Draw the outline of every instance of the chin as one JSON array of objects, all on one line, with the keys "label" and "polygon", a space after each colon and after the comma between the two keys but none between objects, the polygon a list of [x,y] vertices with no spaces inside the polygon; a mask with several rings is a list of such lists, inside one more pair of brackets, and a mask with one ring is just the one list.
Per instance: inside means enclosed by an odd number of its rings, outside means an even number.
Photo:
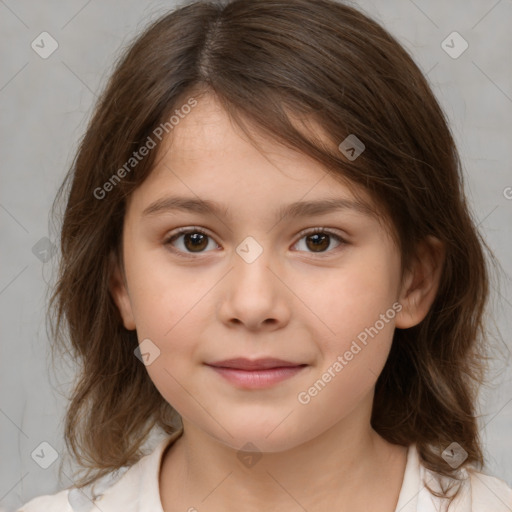
[{"label": "chin", "polygon": [[[256,447],[255,451],[274,453],[285,451],[293,448],[308,440],[303,438],[305,434],[304,432],[298,432],[296,428],[291,429],[289,425],[282,415],[277,421],[259,421],[255,418],[253,422],[248,423],[246,417],[244,422],[237,424],[233,422],[224,421],[225,430],[217,425],[210,434],[220,442],[236,451],[242,450],[249,442]],[[252,451],[248,445],[247,451]]]}]

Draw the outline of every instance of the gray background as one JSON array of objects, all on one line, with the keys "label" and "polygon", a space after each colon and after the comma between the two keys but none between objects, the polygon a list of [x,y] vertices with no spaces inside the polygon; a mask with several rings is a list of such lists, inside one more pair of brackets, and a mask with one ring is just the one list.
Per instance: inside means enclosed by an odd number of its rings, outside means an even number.
[{"label": "gray background", "polygon": [[[0,47],[0,95],[1,169],[0,213],[2,240],[0,276],[1,353],[0,364],[0,510],[11,511],[34,496],[53,493],[72,483],[66,478],[60,483],[57,478],[58,462],[43,470],[30,455],[43,440],[49,443],[64,457],[62,429],[66,390],[74,372],[63,368],[57,380],[51,372],[44,318],[47,285],[58,258],[54,255],[44,264],[45,236],[56,242],[56,233],[49,228],[48,213],[53,197],[72,159],[98,92],[109,75],[114,57],[152,19],[173,8],[175,2],[73,0],[65,2],[0,0],[0,28],[4,42]],[[392,32],[411,53],[428,78],[452,124],[466,173],[466,192],[479,227],[504,268],[499,278],[499,288],[493,286],[496,345],[495,377],[491,389],[484,389],[481,396],[482,434],[488,465],[485,472],[500,477],[512,486],[512,372],[510,366],[512,299],[510,280],[512,273],[512,187],[511,157],[512,125],[511,34],[512,0],[435,0],[362,0],[355,3]],[[33,40],[45,30],[57,40],[60,47],[45,60],[30,47]],[[470,44],[464,53],[454,60],[442,49],[441,42],[455,30]]]}]

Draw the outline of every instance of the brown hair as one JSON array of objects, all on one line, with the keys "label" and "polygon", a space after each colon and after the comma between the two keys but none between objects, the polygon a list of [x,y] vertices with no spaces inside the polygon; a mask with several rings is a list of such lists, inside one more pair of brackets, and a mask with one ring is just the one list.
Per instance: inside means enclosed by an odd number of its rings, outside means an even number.
[{"label": "brown hair", "polygon": [[[87,474],[74,485],[83,486],[117,468],[135,463],[142,454],[140,449],[155,425],[171,434],[177,414],[155,388],[143,364],[133,354],[138,345],[136,332],[126,330],[108,288],[113,261],[122,264],[121,235],[127,197],[144,181],[154,166],[157,150],[152,150],[119,180],[112,177],[180,106],[207,93],[212,93],[249,137],[256,130],[319,161],[334,177],[367,190],[386,218],[392,219],[393,235],[402,253],[402,276],[413,260],[417,243],[430,234],[445,244],[445,260],[438,294],[426,318],[413,328],[395,330],[391,353],[377,382],[371,422],[374,429],[390,443],[406,446],[416,443],[424,465],[440,474],[456,478],[456,472],[440,455],[455,440],[469,454],[463,465],[484,465],[475,413],[478,386],[484,381],[486,339],[483,319],[490,283],[482,247],[492,254],[476,229],[463,193],[463,178],[459,158],[448,124],[422,73],[404,48],[381,26],[354,8],[329,0],[236,0],[213,2],[198,1],[184,5],[153,22],[121,56],[93,114],[72,165],[56,197],[68,196],[61,233],[61,258],[58,278],[48,310],[53,313],[51,337],[80,365],[65,420],[65,442]],[[351,133],[365,143],[365,150],[356,160],[349,161],[337,146]],[[305,122],[317,122],[330,142],[319,141]],[[103,199],[94,191],[109,190]]]}]

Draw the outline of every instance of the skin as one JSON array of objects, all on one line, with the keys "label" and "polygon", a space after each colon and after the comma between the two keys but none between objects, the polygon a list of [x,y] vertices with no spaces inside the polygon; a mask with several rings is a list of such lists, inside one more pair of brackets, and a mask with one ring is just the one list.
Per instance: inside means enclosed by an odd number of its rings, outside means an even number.
[{"label": "skin", "polygon": [[[185,432],[164,454],[159,479],[163,510],[236,511],[286,510],[363,510],[394,511],[403,479],[407,448],[389,444],[372,429],[370,422],[375,383],[387,359],[395,328],[408,328],[420,322],[428,312],[438,288],[442,258],[441,246],[433,239],[426,240],[412,269],[400,283],[400,253],[378,219],[348,210],[301,218],[276,217],[277,208],[292,202],[331,198],[353,198],[349,188],[326,174],[320,164],[299,153],[262,138],[259,151],[230,121],[213,96],[207,96],[172,130],[172,136],[151,175],[129,198],[123,230],[124,274],[118,266],[112,275],[111,292],[127,329],[136,329],[139,341],[149,338],[161,353],[146,369],[159,392],[181,415]],[[309,365],[297,375],[263,390],[238,389],[203,363],[239,356],[250,358],[275,357]],[[309,389],[361,333],[397,302],[403,307],[307,405],[298,402],[298,393]],[[170,194],[217,201],[223,206],[220,215],[179,211],[142,216],[145,207]],[[199,250],[183,235],[167,243],[178,227],[201,227],[209,235]],[[235,250],[248,235],[255,239],[264,252],[249,264]],[[342,244],[332,235],[316,251],[310,236],[299,233],[320,226],[343,238]],[[262,457],[249,468],[236,456],[247,442],[254,443]]]}]

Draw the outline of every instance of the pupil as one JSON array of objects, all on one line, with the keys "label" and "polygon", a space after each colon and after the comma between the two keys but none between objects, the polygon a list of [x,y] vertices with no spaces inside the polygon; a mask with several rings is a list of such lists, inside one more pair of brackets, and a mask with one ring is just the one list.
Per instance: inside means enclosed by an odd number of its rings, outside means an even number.
[{"label": "pupil", "polygon": [[[315,234],[309,236],[308,239],[315,239],[315,241],[313,245],[313,247],[315,250],[319,248],[325,250],[329,245],[328,241],[326,246],[325,242],[328,238],[328,235],[324,234]],[[318,242],[321,237],[323,239],[320,243],[324,242],[322,247],[321,245],[316,242]],[[316,252],[321,252],[319,251],[318,251]]]},{"label": "pupil", "polygon": [[192,248],[196,248],[203,249],[208,244],[204,244],[206,238],[203,234],[199,233],[191,233],[193,234],[189,234],[185,235],[185,245],[186,243],[188,249],[191,249],[190,248],[187,243],[187,241],[191,240],[192,242]]}]

